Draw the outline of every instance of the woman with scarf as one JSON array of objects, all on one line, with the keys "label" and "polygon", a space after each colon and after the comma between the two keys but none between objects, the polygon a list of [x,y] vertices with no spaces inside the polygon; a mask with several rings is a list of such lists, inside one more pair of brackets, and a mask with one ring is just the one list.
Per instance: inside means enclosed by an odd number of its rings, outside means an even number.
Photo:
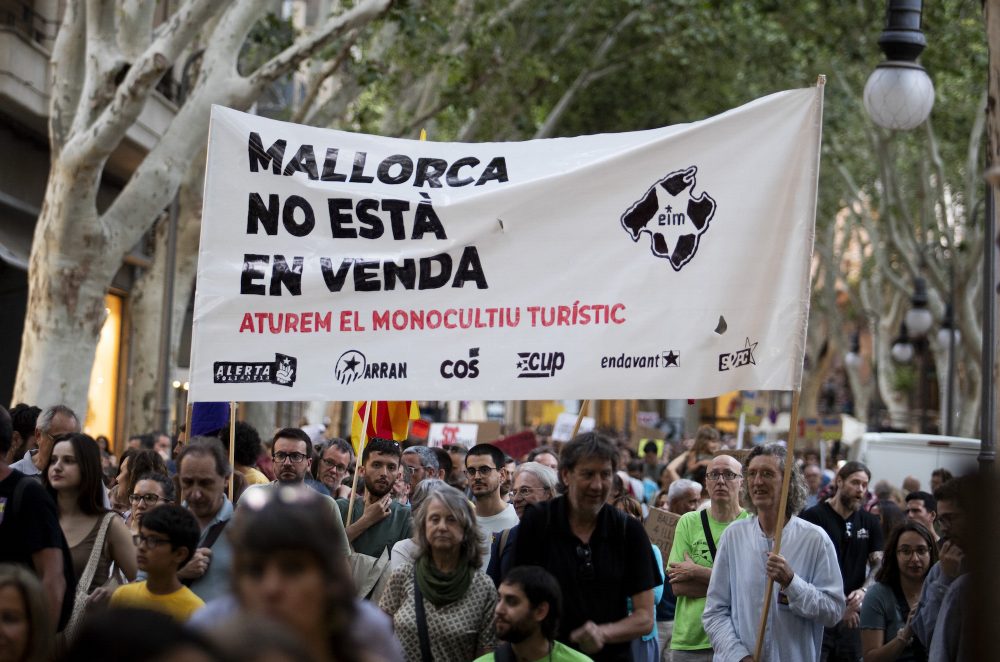
[{"label": "woman with scarf", "polygon": [[418,549],[413,563],[401,566],[391,575],[379,605],[393,620],[395,630],[409,662],[455,662],[474,659],[494,649],[494,609],[499,598],[493,582],[481,569],[481,536],[472,506],[461,492],[449,486],[441,486],[426,497],[413,516]]}]

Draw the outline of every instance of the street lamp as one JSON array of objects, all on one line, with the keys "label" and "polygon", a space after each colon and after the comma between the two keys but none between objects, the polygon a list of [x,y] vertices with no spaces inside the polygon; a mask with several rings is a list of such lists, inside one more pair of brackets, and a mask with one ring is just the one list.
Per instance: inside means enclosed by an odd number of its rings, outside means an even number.
[{"label": "street lamp", "polygon": [[961,333],[959,329],[954,327],[952,305],[948,303],[942,324],[937,335],[939,344],[948,347],[948,367],[946,401],[944,409],[945,413],[945,434],[950,436],[953,431],[952,425],[953,419],[953,403],[955,363],[954,357],[956,345],[961,342]]},{"label": "street lamp", "polygon": [[905,319],[906,325],[910,333],[916,338],[924,338],[933,324],[933,316],[927,307],[928,299],[926,280],[918,276],[914,281],[914,292],[911,298],[911,308],[906,312]]},{"label": "street lamp", "polygon": [[907,325],[904,321],[900,326],[899,336],[893,342],[890,352],[893,359],[899,363],[908,363],[913,359],[914,351],[914,347],[909,338]]},{"label": "street lamp", "polygon": [[855,369],[860,367],[862,363],[862,359],[860,355],[860,346],[859,333],[857,331],[851,335],[851,346],[849,351],[845,354],[844,361],[845,366],[852,369]]},{"label": "street lamp", "polygon": [[934,103],[934,86],[924,68],[915,61],[926,46],[926,39],[920,28],[922,0],[889,0],[886,15],[886,26],[877,42],[888,60],[879,64],[866,83],[863,96],[864,106],[875,123],[887,129],[904,130],[912,129],[924,122],[929,115]]}]

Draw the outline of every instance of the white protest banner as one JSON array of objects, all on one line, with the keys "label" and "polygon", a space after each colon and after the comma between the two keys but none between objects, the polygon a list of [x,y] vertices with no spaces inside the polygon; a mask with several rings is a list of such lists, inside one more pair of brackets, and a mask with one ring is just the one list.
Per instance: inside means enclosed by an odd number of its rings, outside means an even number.
[{"label": "white protest banner", "polygon": [[508,143],[463,144],[394,139],[293,125],[214,106],[212,113],[195,309],[190,392],[191,400],[312,400],[701,398],[741,389],[792,390],[799,386],[807,321],[823,87],[779,92],[704,121],[639,132]]},{"label": "white protest banner", "polygon": [[[572,434],[578,415],[577,413],[567,413],[565,412],[558,415],[557,419],[552,431],[551,437],[553,441],[568,442],[572,438]],[[592,431],[595,426],[595,418],[585,416],[581,420],[580,428],[578,432],[583,433]]]}]

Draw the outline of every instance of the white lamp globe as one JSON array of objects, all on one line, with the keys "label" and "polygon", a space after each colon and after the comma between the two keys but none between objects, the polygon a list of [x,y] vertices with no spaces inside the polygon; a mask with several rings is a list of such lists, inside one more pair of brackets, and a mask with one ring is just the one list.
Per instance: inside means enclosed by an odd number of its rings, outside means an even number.
[{"label": "white lamp globe", "polygon": [[884,128],[896,130],[910,130],[922,124],[928,117],[933,107],[935,94],[933,83],[924,69],[915,63],[896,61],[889,61],[881,64],[872,72],[865,86],[863,96],[864,106],[875,123]]},{"label": "white lamp globe", "polygon": [[900,363],[908,363],[913,359],[914,349],[913,345],[908,342],[898,342],[891,347],[891,354],[893,359]]},{"label": "white lamp globe", "polygon": [[959,329],[953,329],[949,327],[943,327],[938,331],[937,338],[939,343],[942,347],[946,348],[950,347],[952,334],[954,334],[954,342],[957,347],[961,341],[961,333]]},{"label": "white lamp globe", "polygon": [[908,330],[911,336],[919,338],[925,336],[930,329],[933,323],[933,317],[931,313],[927,308],[921,307],[914,307],[907,311],[905,317],[905,322]]}]

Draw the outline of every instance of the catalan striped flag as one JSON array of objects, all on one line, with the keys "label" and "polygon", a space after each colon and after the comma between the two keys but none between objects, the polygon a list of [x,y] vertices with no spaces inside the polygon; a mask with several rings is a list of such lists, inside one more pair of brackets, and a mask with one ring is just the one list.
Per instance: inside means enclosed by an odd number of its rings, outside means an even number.
[{"label": "catalan striped flag", "polygon": [[369,417],[366,439],[377,437],[402,441],[407,438],[409,421],[421,417],[417,401],[355,401],[352,420],[351,439],[356,454],[359,458],[362,452],[361,445],[361,435],[367,406],[372,405],[372,411]]}]

